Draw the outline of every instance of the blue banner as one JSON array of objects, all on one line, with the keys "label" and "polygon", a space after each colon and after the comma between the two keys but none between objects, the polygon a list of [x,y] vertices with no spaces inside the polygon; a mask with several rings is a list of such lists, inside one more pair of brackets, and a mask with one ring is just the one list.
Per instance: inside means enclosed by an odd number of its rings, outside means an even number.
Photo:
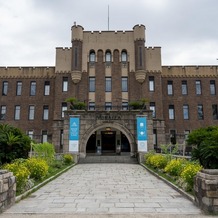
[{"label": "blue banner", "polygon": [[147,122],[146,117],[137,117],[137,137],[138,141],[143,141],[147,140]]},{"label": "blue banner", "polygon": [[69,140],[76,141],[74,140],[78,141],[79,139],[79,130],[80,128],[79,117],[70,117],[69,133]]}]

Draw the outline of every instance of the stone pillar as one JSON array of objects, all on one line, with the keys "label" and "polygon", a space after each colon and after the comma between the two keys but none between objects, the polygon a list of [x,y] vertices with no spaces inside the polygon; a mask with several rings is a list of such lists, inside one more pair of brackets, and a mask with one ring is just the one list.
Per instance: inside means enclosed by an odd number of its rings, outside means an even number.
[{"label": "stone pillar", "polygon": [[0,213],[4,211],[10,207],[15,203],[16,191],[16,179],[12,172],[8,172],[7,170],[0,170]]},{"label": "stone pillar", "polygon": [[195,180],[194,187],[195,197],[195,201],[198,206],[204,211],[208,213],[217,214],[218,214],[218,169],[211,170],[207,169],[204,169],[196,175]]}]

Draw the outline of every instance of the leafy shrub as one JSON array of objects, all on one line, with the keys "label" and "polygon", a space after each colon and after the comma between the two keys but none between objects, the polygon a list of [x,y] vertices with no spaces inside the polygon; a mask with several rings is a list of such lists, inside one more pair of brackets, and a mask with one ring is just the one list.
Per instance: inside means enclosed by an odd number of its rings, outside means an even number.
[{"label": "leafy shrub", "polygon": [[186,182],[187,186],[187,191],[192,190],[193,188],[194,182],[194,178],[198,172],[202,169],[202,166],[196,163],[192,162],[191,162],[187,164],[184,168],[181,173],[181,178]]},{"label": "leafy shrub", "polygon": [[64,154],[63,156],[63,160],[65,164],[71,164],[73,161],[73,156],[70,154]]},{"label": "leafy shrub", "polygon": [[16,163],[16,161],[10,164],[7,164],[3,166],[3,169],[7,169],[8,171],[13,172],[13,174],[16,178],[16,182],[17,192],[22,192],[22,191],[25,187],[27,183],[30,173],[27,167],[26,167],[24,162],[17,161]]},{"label": "leafy shrub", "polygon": [[151,157],[155,155],[155,151],[150,151],[144,155],[145,162],[147,165],[151,165],[150,161]]},{"label": "leafy shrub", "polygon": [[33,149],[35,153],[36,156],[47,161],[48,164],[51,164],[54,160],[55,150],[53,144],[51,144],[47,142],[44,143],[34,144],[33,145]]},{"label": "leafy shrub", "polygon": [[149,162],[150,160],[150,165],[154,167],[155,168],[161,169],[165,168],[168,162],[167,156],[166,158],[165,156],[158,154],[151,156]]},{"label": "leafy shrub", "polygon": [[26,165],[30,172],[30,177],[36,180],[40,180],[44,177],[45,177],[48,172],[48,165],[46,161],[42,159],[38,158],[30,158],[26,161]]},{"label": "leafy shrub", "polygon": [[185,159],[172,159],[166,166],[164,169],[165,172],[173,176],[179,176],[181,173],[187,162]]}]

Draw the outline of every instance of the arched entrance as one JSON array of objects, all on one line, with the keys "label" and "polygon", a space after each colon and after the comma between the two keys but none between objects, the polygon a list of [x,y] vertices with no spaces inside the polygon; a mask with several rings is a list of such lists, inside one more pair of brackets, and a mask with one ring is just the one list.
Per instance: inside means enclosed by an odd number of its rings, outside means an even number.
[{"label": "arched entrance", "polygon": [[82,149],[86,154],[94,154],[105,155],[109,154],[112,155],[116,155],[122,153],[129,153],[129,155],[131,155],[130,153],[134,153],[135,151],[135,143],[134,138],[130,131],[125,127],[121,125],[118,123],[109,123],[105,124],[100,124],[93,127],[86,131],[86,135],[85,133],[84,136],[81,141]]}]

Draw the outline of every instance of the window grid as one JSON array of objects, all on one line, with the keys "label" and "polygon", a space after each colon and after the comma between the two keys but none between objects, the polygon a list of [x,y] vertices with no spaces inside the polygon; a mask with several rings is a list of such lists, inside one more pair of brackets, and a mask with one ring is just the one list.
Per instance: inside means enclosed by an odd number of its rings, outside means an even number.
[{"label": "window grid", "polygon": [[122,110],[128,110],[128,102],[122,102]]},{"label": "window grid", "polygon": [[2,91],[2,95],[5,96],[8,94],[8,83],[9,82],[5,81],[3,83]]},{"label": "window grid", "polygon": [[106,90],[104,91],[108,92],[111,92],[112,90],[112,84],[111,77],[106,77],[105,80],[106,84],[105,85]]},{"label": "window grid", "polygon": [[17,105],[15,107],[15,115],[14,119],[16,120],[20,120],[20,107],[21,106]]},{"label": "window grid", "polygon": [[31,96],[35,96],[36,94],[36,82],[34,81],[32,81],[30,85],[30,94]]},{"label": "window grid", "polygon": [[170,120],[174,120],[175,118],[175,116],[174,105],[169,105],[169,118]]},{"label": "window grid", "polygon": [[34,105],[30,105],[29,108],[29,120],[34,120],[35,108],[35,106]]},{"label": "window grid", "polygon": [[42,143],[48,142],[48,137],[47,130],[43,130],[42,133]]},{"label": "window grid", "polygon": [[110,102],[106,102],[105,105],[105,110],[107,110],[107,111],[112,109],[112,103]]},{"label": "window grid", "polygon": [[21,96],[22,90],[22,82],[18,81],[17,83],[16,90],[16,94],[17,96]]},{"label": "window grid", "polygon": [[93,110],[91,111],[95,110],[95,102],[89,102],[89,110]]},{"label": "window grid", "polygon": [[128,78],[126,77],[122,77],[122,92],[128,92]]},{"label": "window grid", "polygon": [[152,91],[153,93],[155,85],[154,84],[154,77],[153,76],[149,76],[149,91]]},{"label": "window grid", "polygon": [[68,77],[63,77],[62,90],[63,92],[67,92],[68,90]]},{"label": "window grid", "polygon": [[44,90],[44,95],[46,96],[50,95],[50,82],[49,81],[45,81]]},{"label": "window grid", "polygon": [[198,104],[197,108],[198,114],[198,118],[199,120],[203,120],[204,119],[203,106],[202,104]]},{"label": "window grid", "polygon": [[150,102],[150,110],[152,110],[152,115],[154,119],[156,116],[156,109],[155,102]]},{"label": "window grid", "polygon": [[167,85],[167,89],[168,95],[173,95],[173,81],[168,81]]},{"label": "window grid", "polygon": [[6,116],[6,109],[7,111],[6,105],[2,105],[1,108],[0,120],[5,120]]},{"label": "window grid", "polygon": [[46,106],[43,106],[43,120],[48,120],[49,116],[49,108],[46,104]]},{"label": "window grid", "polygon": [[218,109],[217,104],[213,104],[212,107],[212,111],[213,119],[216,120],[218,119]]},{"label": "window grid", "polygon": [[183,107],[183,116],[184,120],[188,120],[189,118],[189,106],[186,104],[184,104]]},{"label": "window grid", "polygon": [[183,80],[185,81],[182,81],[182,95],[187,95],[188,93],[187,81]]},{"label": "window grid", "polygon": [[89,92],[95,92],[95,77],[89,77]]},{"label": "window grid", "polygon": [[62,103],[61,116],[63,119],[64,117],[64,111],[67,111],[67,104],[68,103],[64,102]]},{"label": "window grid", "polygon": [[215,95],[216,93],[216,91],[215,80],[211,80],[210,83],[210,93],[211,95]]},{"label": "window grid", "polygon": [[195,85],[196,83],[196,95],[201,95],[202,94],[201,87],[201,81],[200,80],[196,80]]}]

